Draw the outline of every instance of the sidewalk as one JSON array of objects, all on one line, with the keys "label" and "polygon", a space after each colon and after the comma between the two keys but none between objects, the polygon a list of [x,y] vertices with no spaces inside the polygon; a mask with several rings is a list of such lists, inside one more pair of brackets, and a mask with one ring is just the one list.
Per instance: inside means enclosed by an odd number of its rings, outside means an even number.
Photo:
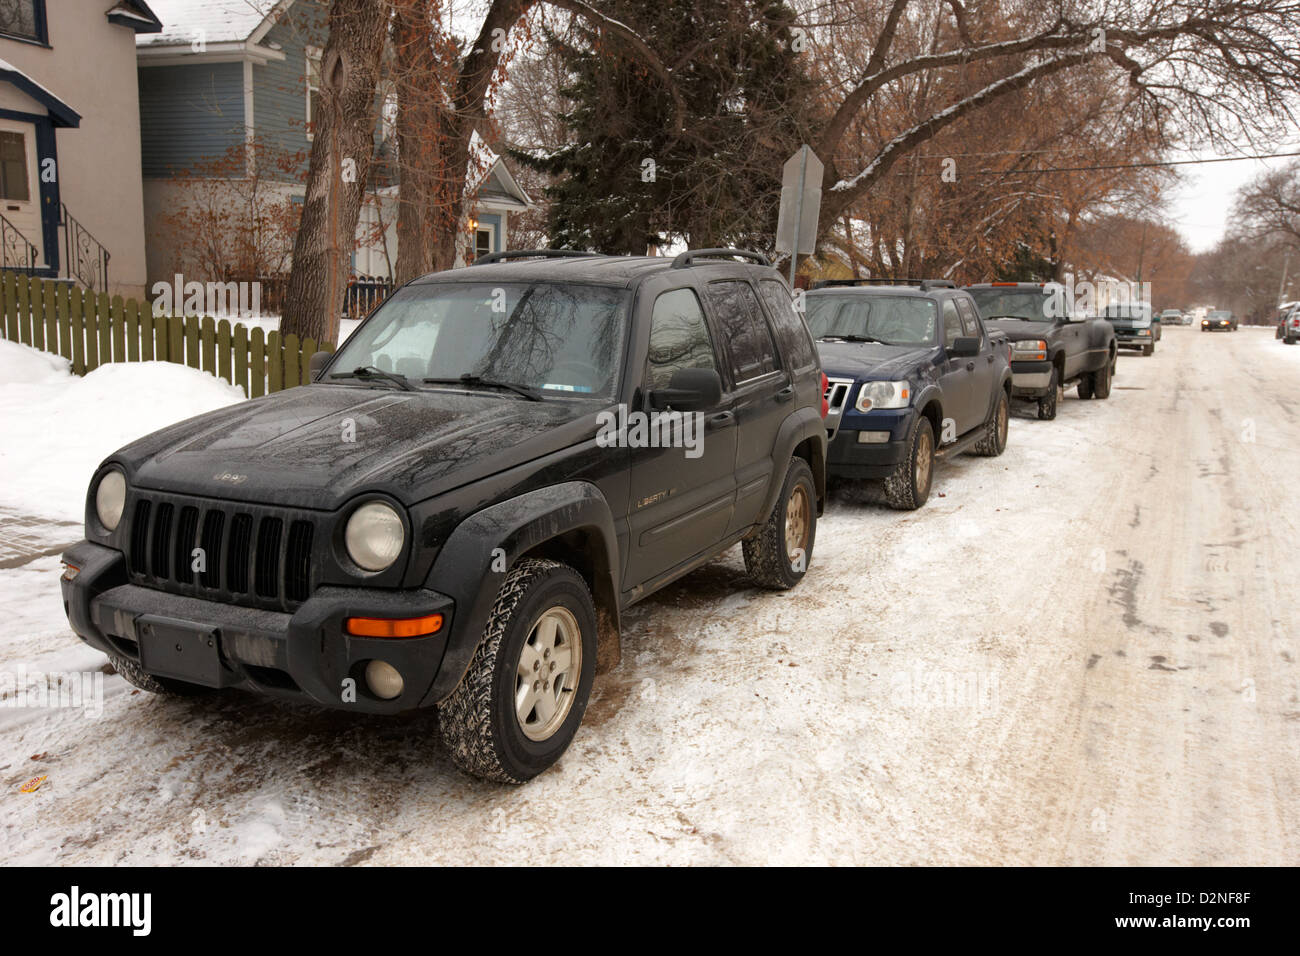
[{"label": "sidewalk", "polygon": [[16,568],[40,557],[59,554],[69,546],[82,538],[82,526],[80,522],[72,522],[17,514],[6,508],[0,506],[0,570]]}]

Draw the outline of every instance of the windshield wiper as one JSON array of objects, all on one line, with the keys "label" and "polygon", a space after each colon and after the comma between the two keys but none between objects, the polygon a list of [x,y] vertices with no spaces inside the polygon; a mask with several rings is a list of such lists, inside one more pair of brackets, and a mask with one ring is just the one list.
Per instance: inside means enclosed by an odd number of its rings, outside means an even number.
[{"label": "windshield wiper", "polygon": [[543,396],[536,390],[524,385],[488,379],[474,374],[467,373],[455,378],[423,378],[423,384],[456,384],[473,387],[486,387],[507,390],[511,391],[531,401],[544,401]]},{"label": "windshield wiper", "polygon": [[416,391],[415,387],[403,376],[387,372],[374,366],[362,366],[351,371],[334,373],[330,375],[330,379],[355,378],[365,381],[382,380],[390,382],[398,386],[401,390]]},{"label": "windshield wiper", "polygon": [[836,334],[838,335],[824,336],[818,341],[841,341],[853,343],[863,342],[867,343],[888,344],[874,337],[850,334]]}]

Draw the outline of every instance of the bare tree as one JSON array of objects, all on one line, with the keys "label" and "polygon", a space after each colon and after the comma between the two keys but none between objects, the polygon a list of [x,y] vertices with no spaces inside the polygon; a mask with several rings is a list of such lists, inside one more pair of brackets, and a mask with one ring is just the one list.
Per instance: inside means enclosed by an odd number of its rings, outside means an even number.
[{"label": "bare tree", "polygon": [[328,15],[328,37],[321,56],[320,107],[315,123],[302,216],[294,244],[293,259],[281,328],[283,332],[312,338],[321,343],[337,341],[338,324],[358,220],[365,195],[374,146],[375,90],[391,10],[386,0],[332,0]]},{"label": "bare tree", "polygon": [[[813,146],[826,161],[821,222],[826,229],[866,198],[901,160],[951,126],[1001,100],[1066,72],[1100,66],[1129,87],[1131,108],[1162,135],[1161,145],[1172,145],[1174,138],[1218,144],[1277,136],[1293,119],[1300,82],[1300,0],[1122,0],[1094,3],[1054,0],[1044,3],[978,4],[961,0],[927,4],[916,0],[891,0],[887,3],[831,0],[810,9],[811,29],[833,36],[851,29],[865,30],[874,38],[863,61],[850,62],[832,52],[824,57],[832,66],[827,118]],[[866,152],[854,152],[853,133],[882,93],[917,76],[978,68],[983,81],[979,88],[932,102],[930,109]],[[905,44],[917,21],[938,13],[939,21],[929,45]]]},{"label": "bare tree", "polygon": [[1239,193],[1229,224],[1230,230],[1236,237],[1252,240],[1281,240],[1294,245],[1300,245],[1300,162],[1293,162],[1282,168],[1264,173]]}]

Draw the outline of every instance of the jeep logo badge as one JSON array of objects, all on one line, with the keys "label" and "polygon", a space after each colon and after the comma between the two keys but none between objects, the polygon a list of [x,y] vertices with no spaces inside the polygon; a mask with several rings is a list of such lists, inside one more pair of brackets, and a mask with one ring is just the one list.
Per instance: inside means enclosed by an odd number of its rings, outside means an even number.
[{"label": "jeep logo badge", "polygon": [[240,484],[247,480],[247,475],[226,472],[213,475],[213,480],[233,484]]}]

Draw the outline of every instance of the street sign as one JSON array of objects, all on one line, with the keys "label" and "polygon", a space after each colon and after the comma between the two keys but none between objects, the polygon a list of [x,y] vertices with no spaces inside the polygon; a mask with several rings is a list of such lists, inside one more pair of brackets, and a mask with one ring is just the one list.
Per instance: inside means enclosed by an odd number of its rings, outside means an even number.
[{"label": "street sign", "polygon": [[776,251],[790,255],[790,281],[793,285],[797,256],[811,254],[815,251],[824,165],[806,143],[784,164],[776,244]]}]

